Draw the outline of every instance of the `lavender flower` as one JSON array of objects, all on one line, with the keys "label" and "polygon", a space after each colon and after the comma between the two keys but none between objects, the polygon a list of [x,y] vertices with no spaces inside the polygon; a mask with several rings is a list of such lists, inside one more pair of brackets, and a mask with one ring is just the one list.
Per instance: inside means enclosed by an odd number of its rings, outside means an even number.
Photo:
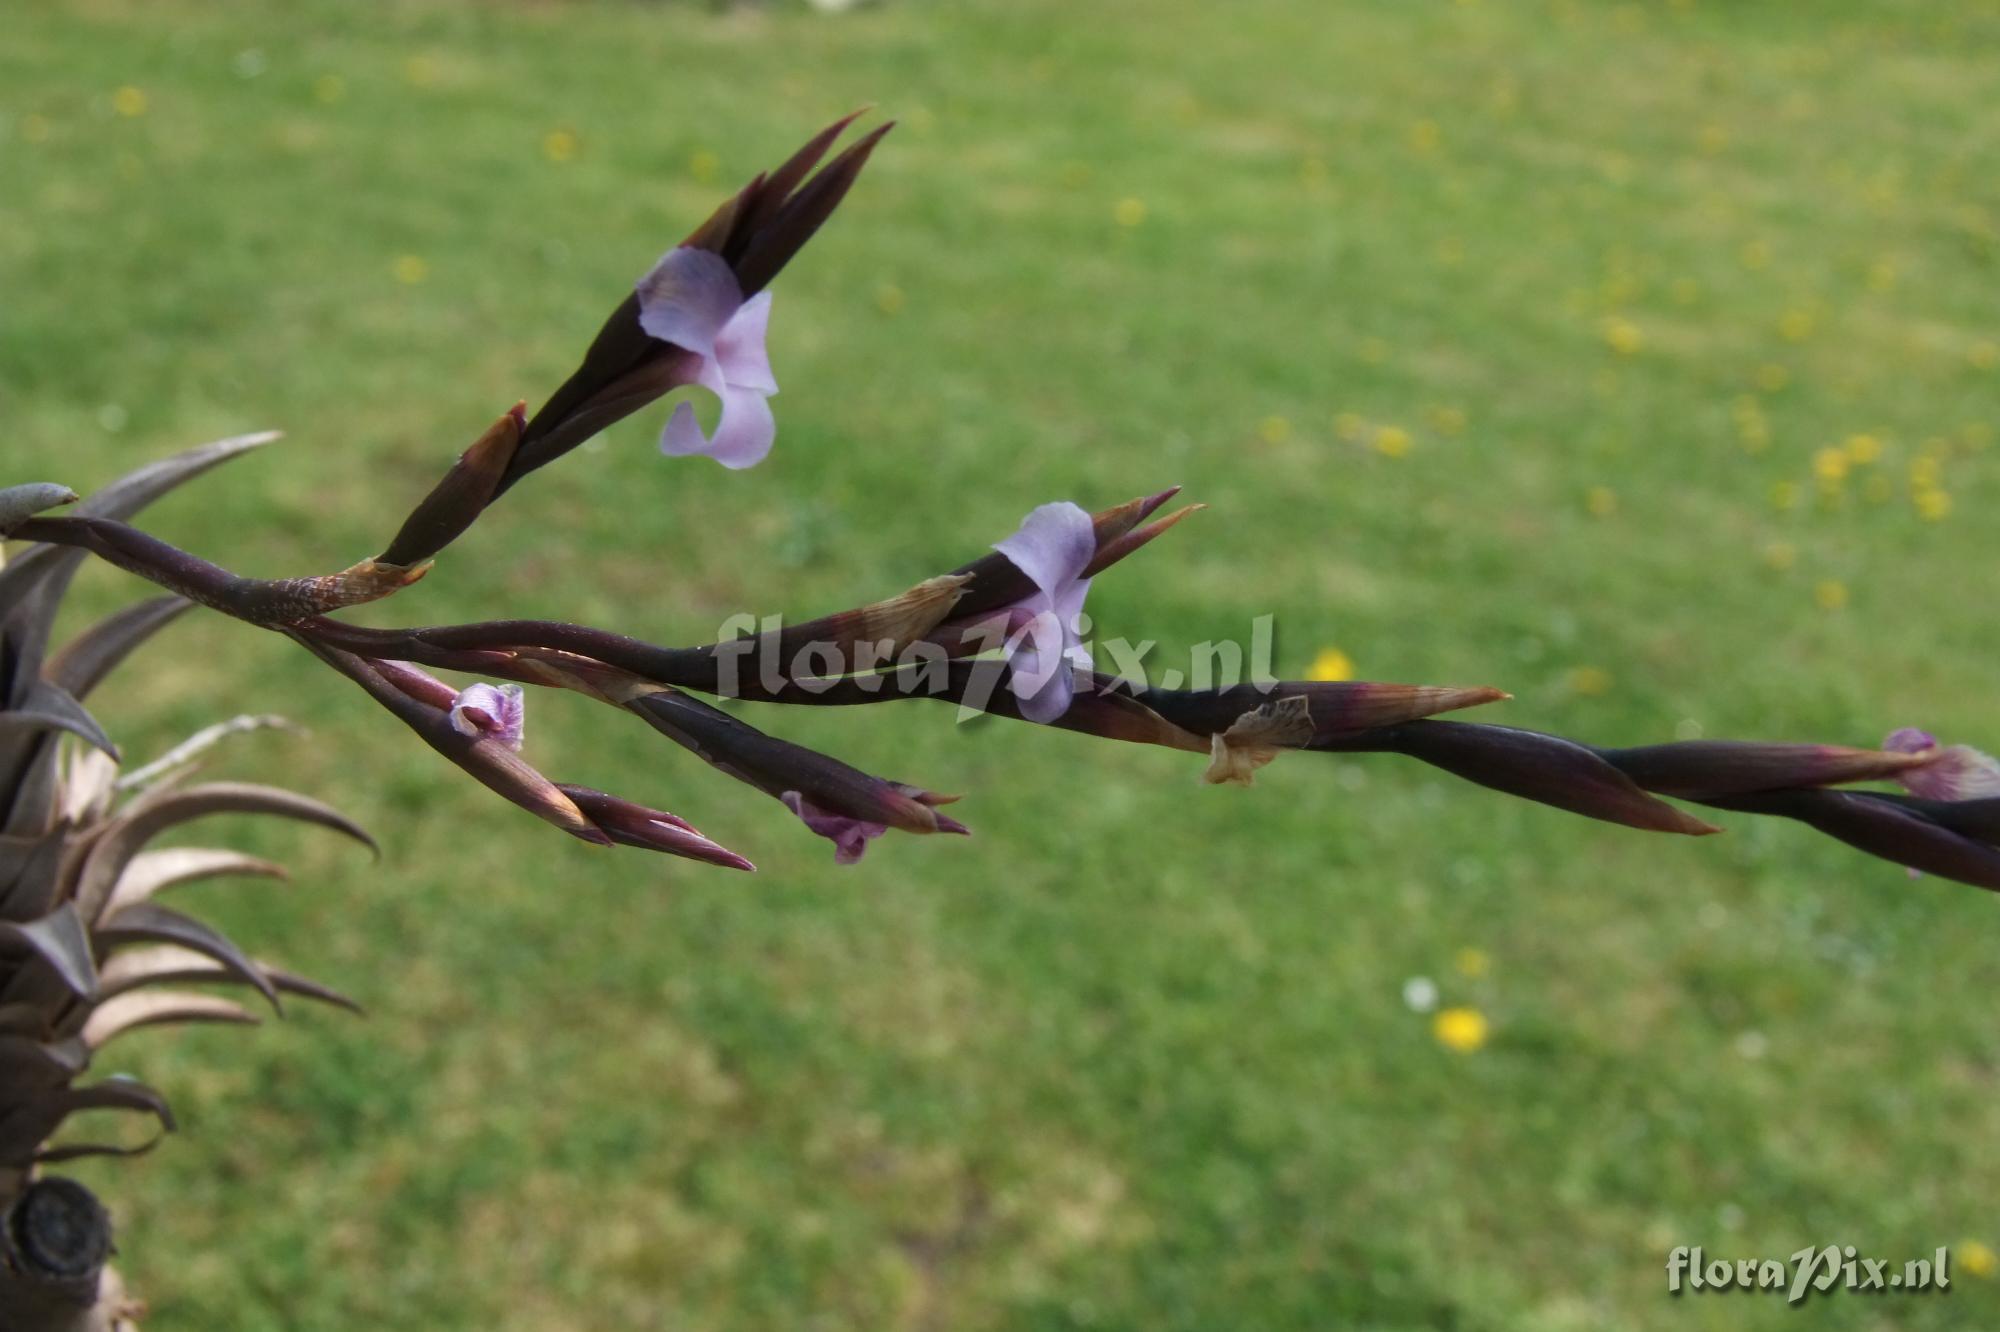
[{"label": "lavender flower", "polygon": [[1041,505],[1026,516],[1016,533],[993,546],[1035,585],[1036,591],[1014,604],[1034,617],[1007,645],[1012,686],[1025,718],[1045,725],[1058,720],[1068,709],[1073,696],[1072,667],[1089,670],[1094,663],[1080,640],[1079,619],[1091,580],[1082,574],[1096,554],[1097,542],[1091,515],[1073,503],[1065,501]]},{"label": "lavender flower", "polygon": [[767,290],[746,300],[735,273],[722,257],[707,250],[682,246],[671,251],[636,284],[640,327],[651,337],[683,349],[670,374],[676,384],[699,384],[721,400],[721,413],[713,437],[703,434],[690,403],[678,404],[663,430],[660,447],[668,456],[705,455],[734,470],[754,466],[769,453],[776,431],[768,398],[779,390],[764,346],[772,296]]},{"label": "lavender flower", "polygon": [[1933,735],[1916,728],[1902,728],[1890,734],[1883,743],[1883,749],[1898,753],[1917,753],[1937,749],[1937,756],[1929,763],[1897,776],[1897,780],[1914,795],[1931,800],[1957,801],[2000,796],[2000,761],[1968,746],[1954,745],[1940,749]]},{"label": "lavender flower", "polygon": [[476,683],[457,693],[448,711],[452,728],[467,737],[496,739],[517,753],[523,747],[524,691],[519,684],[495,685]]},{"label": "lavender flower", "polygon": [[835,863],[846,865],[859,862],[866,850],[869,841],[886,833],[888,825],[832,813],[810,803],[798,791],[785,791],[780,797],[783,803],[804,822],[810,831],[835,842]]}]

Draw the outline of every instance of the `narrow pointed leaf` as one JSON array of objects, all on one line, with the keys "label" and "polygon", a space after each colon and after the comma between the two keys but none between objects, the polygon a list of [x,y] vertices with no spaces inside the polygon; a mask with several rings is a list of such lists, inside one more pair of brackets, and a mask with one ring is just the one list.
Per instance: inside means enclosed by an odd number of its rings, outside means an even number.
[{"label": "narrow pointed leaf", "polygon": [[142,1027],[196,1022],[258,1025],[259,1018],[241,1005],[218,996],[191,992],[144,990],[127,992],[104,1002],[93,1011],[81,1034],[83,1043],[94,1052],[122,1034]]},{"label": "narrow pointed leaf", "polygon": [[79,700],[85,698],[98,683],[147,639],[192,607],[193,603],[173,594],[140,601],[103,619],[71,640],[50,659],[44,675]]},{"label": "narrow pointed leaf", "polygon": [[97,993],[97,975],[92,955],[91,942],[73,903],[67,902],[45,916],[29,922],[0,921],[0,943],[21,946],[40,956],[69,991],[80,997],[89,998]]},{"label": "narrow pointed leaf", "polygon": [[[13,648],[38,671],[57,603],[87,553],[77,548],[43,544],[31,547],[0,571],[0,628],[17,637]],[[134,471],[89,496],[73,511],[77,516],[122,519],[131,516],[162,495],[218,465],[278,437],[273,431],[221,440],[191,449]]]},{"label": "narrow pointed leaf", "polygon": [[346,1010],[357,1015],[366,1015],[362,1005],[342,992],[291,971],[259,963],[260,968],[272,984],[281,992]]},{"label": "narrow pointed leaf", "polygon": [[380,855],[377,846],[364,830],[333,808],[313,799],[274,787],[237,783],[208,783],[176,790],[156,791],[134,803],[107,829],[86,859],[74,894],[85,919],[96,919],[125,868],[151,838],[170,827],[214,814],[231,813],[269,814],[307,822],[343,833]]},{"label": "narrow pointed leaf", "polygon": [[118,749],[91,714],[63,688],[48,681],[36,681],[15,706],[0,712],[0,739],[56,730],[73,734],[115,758],[119,755]]},{"label": "narrow pointed leaf", "polygon": [[116,881],[105,909],[107,914],[151,898],[162,890],[195,881],[221,877],[263,877],[282,881],[290,878],[286,870],[276,863],[224,849],[176,847],[142,852],[131,860]]},{"label": "narrow pointed leaf", "polygon": [[199,921],[153,903],[139,903],[105,917],[92,933],[99,947],[106,951],[137,942],[179,944],[214,959],[239,979],[257,989],[276,1010],[280,1005],[276,989],[250,959],[223,935]]}]

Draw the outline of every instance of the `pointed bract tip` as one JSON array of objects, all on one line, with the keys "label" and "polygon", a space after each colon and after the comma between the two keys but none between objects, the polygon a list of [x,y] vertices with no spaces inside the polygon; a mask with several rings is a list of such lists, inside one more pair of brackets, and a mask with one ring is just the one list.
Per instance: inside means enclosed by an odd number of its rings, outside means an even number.
[{"label": "pointed bract tip", "polygon": [[1179,484],[1175,484],[1155,494],[1142,499],[1139,504],[1137,520],[1142,521],[1150,516],[1167,502],[1179,494],[1184,487]]},{"label": "pointed bract tip", "polygon": [[968,836],[972,835],[969,828],[956,820],[943,815],[937,815],[937,831],[945,833]]},{"label": "pointed bract tip", "polygon": [[1165,516],[1136,527],[1100,545],[1096,554],[1084,571],[1084,577],[1093,576],[1130,555],[1190,516],[1206,508],[1206,503],[1195,503],[1183,507]]}]

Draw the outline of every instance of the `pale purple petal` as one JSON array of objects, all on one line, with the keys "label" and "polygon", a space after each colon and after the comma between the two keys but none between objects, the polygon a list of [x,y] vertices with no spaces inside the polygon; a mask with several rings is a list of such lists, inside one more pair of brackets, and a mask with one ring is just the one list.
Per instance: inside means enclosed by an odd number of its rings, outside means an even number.
[{"label": "pale purple petal", "polygon": [[1034,617],[1021,631],[1011,637],[1005,649],[1009,664],[1010,689],[1016,695],[1023,718],[1043,724],[1051,723],[1066,712],[1072,697],[1068,651],[1073,638],[1045,595],[1039,594],[1020,604],[1021,608],[1034,611]]},{"label": "pale purple petal", "polygon": [[1982,752],[1963,745],[1953,745],[1940,750],[1937,758],[1925,765],[1899,774],[1898,779],[1911,793],[1923,798],[1946,801],[1970,800],[2000,796],[2000,762]]},{"label": "pale purple petal", "polygon": [[449,713],[450,725],[460,733],[473,738],[497,739],[516,752],[522,748],[525,706],[523,688],[517,684],[493,685],[477,682],[457,694]]},{"label": "pale purple petal", "polygon": [[1038,591],[1015,606],[1033,612],[1035,619],[1007,643],[1012,688],[1025,718],[1045,725],[1059,719],[1067,710],[1073,697],[1072,667],[1090,668],[1091,658],[1078,639],[1080,618],[1090,580],[1081,576],[1096,552],[1096,538],[1090,514],[1071,502],[1040,505],[1025,518],[1016,533],[994,546],[1037,586]]},{"label": "pale purple petal", "polygon": [[725,327],[744,305],[740,286],[728,263],[710,251],[681,246],[669,252],[636,285],[642,329],[652,337],[712,358]]},{"label": "pale purple petal", "polygon": [[766,350],[766,340],[772,297],[770,291],[763,291],[746,301],[722,329],[715,342],[715,359],[719,364],[722,377],[726,382],[737,387],[775,394],[778,388]]},{"label": "pale purple petal", "polygon": [[837,864],[852,864],[858,862],[865,852],[869,841],[886,833],[887,824],[869,822],[828,812],[810,803],[798,791],[788,791],[781,794],[781,801],[804,822],[810,831],[835,842]]},{"label": "pale purple petal", "polygon": [[1070,662],[1063,655],[1051,658],[1055,663],[1055,668],[1030,696],[1021,697],[1018,669],[1014,677],[1021,716],[1032,722],[1047,725],[1059,720],[1067,711],[1073,701],[1074,687]]},{"label": "pale purple petal", "polygon": [[1934,736],[1918,728],[1906,727],[1891,732],[1884,741],[1882,747],[1885,751],[1899,753],[1918,753],[1938,746]]},{"label": "pale purple petal", "polygon": [[775,420],[766,396],[756,391],[725,387],[721,394],[722,409],[713,437],[703,434],[690,403],[681,402],[671,414],[661,436],[660,451],[669,456],[707,455],[730,469],[742,469],[755,465],[768,455],[775,439]]},{"label": "pale purple petal", "polygon": [[1074,503],[1063,501],[1041,505],[1026,516],[1017,532],[993,546],[1044,592],[1055,597],[1080,576],[1095,554],[1096,542],[1091,516]]}]

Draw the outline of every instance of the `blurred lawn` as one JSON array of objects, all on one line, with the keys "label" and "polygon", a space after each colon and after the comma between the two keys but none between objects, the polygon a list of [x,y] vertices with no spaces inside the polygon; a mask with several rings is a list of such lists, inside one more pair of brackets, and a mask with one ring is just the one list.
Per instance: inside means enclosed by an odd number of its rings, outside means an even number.
[{"label": "blurred lawn", "polygon": [[[741,608],[812,614],[892,591],[971,556],[1051,497],[1103,505],[1177,481],[1213,509],[1097,585],[1099,627],[1178,652],[1273,613],[1289,673],[1336,647],[1368,678],[1503,685],[1518,696],[1493,717],[1619,743],[1698,735],[1867,742],[1906,722],[1992,746],[1994,433],[2000,422],[2000,8],[1909,3],[892,3],[840,16],[647,4],[16,2],[0,43],[0,390],[9,478],[93,484],[178,446],[269,425],[290,438],[155,510],[150,526],[246,573],[320,571],[374,550],[450,455],[516,395],[540,401],[632,278],[730,189],[832,115],[870,100],[901,122],[839,218],[777,285],[778,451],[751,474],[656,456],[657,408],[519,490],[394,608],[401,620],[562,615],[685,643]],[[1195,759],[1010,725],[955,727],[944,708],[756,714],[778,733],[967,799],[975,840],[893,838],[846,871],[781,808],[581,700],[537,699],[529,747],[546,771],[666,804],[760,862],[756,879],[569,843],[460,779],[360,697],[272,636],[191,620],[104,694],[103,717],[140,757],[229,711],[284,709],[316,734],[240,740],[217,766],[336,799],[383,836],[383,865],[291,830],[217,829],[296,865],[301,883],[199,890],[236,937],[365,999],[366,1023],[311,1012],[265,1030],[131,1039],[112,1058],[174,1096],[185,1131],[151,1160],[86,1172],[121,1209],[127,1269],[165,1329],[969,1329],[1966,1327],[2000,1320],[1994,1285],[1965,1266],[1947,1297],[1666,1297],[1667,1250],[1759,1257],[1830,1242],[1897,1259],[1975,1240],[2000,1247],[1994,900],[1862,858],[1794,826],[1735,820],[1721,839],[1659,839],[1508,801],[1397,760],[1286,759],[1248,791],[1201,788]],[[1455,1052],[1400,997],[1414,975],[1491,1020],[1485,1048]],[[136,589],[96,570],[79,599],[102,611]]]}]

